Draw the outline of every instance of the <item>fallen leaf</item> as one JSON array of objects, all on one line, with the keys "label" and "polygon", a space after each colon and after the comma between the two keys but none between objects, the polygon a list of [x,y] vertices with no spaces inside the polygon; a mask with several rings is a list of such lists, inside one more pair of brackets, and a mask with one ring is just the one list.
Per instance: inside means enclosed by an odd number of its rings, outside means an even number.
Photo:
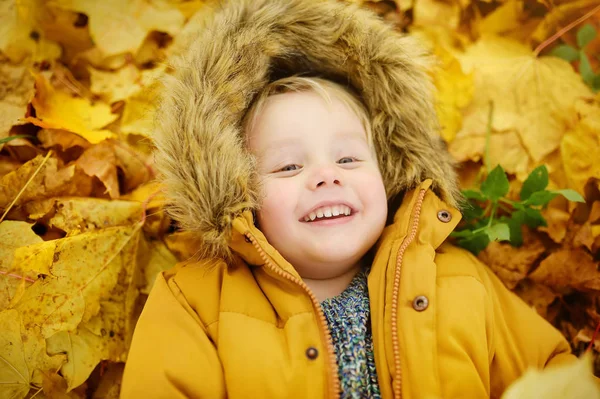
[{"label": "fallen leaf", "polygon": [[102,96],[107,103],[111,103],[122,100],[125,100],[131,96],[138,93],[143,89],[139,83],[140,71],[132,64],[128,64],[116,71],[103,71],[90,67],[88,69],[90,73],[91,85],[91,91]]},{"label": "fallen leaf", "polygon": [[524,234],[524,244],[520,247],[514,247],[508,243],[496,242],[491,242],[486,249],[479,254],[479,259],[490,267],[509,289],[514,289],[517,284],[526,277],[537,259],[545,252],[545,248],[542,242],[532,234]]},{"label": "fallen leaf", "polygon": [[30,57],[33,62],[37,62],[45,60],[54,60],[60,57],[61,53],[61,49],[58,44],[46,39],[43,32],[39,30],[37,24],[39,20],[39,16],[44,14],[44,1],[40,0],[21,0],[19,1],[4,1],[0,2],[0,51],[10,58],[12,62],[17,63],[23,62],[25,58]]},{"label": "fallen leaf", "polygon": [[567,232],[567,225],[570,218],[570,214],[562,210],[555,208],[548,208],[544,210],[543,209],[542,214],[545,219],[547,223],[547,226],[542,226],[538,228],[538,230],[546,232],[553,241],[559,244],[563,242],[564,239]]},{"label": "fallen leaf", "polygon": [[124,369],[124,364],[120,363],[109,363],[105,371],[101,376],[100,381],[92,399],[119,399],[122,377]]},{"label": "fallen leaf", "polygon": [[160,86],[159,79],[164,72],[164,68],[158,68],[142,74],[144,89],[136,95],[129,98],[126,103],[123,112],[121,122],[121,132],[131,134],[139,134],[150,138],[154,125],[154,116],[158,102]]},{"label": "fallen leaf", "polygon": [[120,195],[119,184],[117,172],[117,159],[115,155],[113,146],[110,142],[106,140],[91,147],[84,152],[75,164],[82,169],[84,173],[91,177],[95,176],[103,183],[110,198],[118,198]]},{"label": "fallen leaf", "polygon": [[73,236],[18,248],[15,252],[14,264],[24,271],[30,270],[40,273],[49,273],[44,279],[39,279],[28,288],[15,306],[22,314],[25,327],[39,326],[45,339],[60,331],[73,331],[82,322],[86,322],[99,313],[101,300],[111,297],[111,293],[123,271],[135,267],[135,256],[141,224],[131,226],[106,228],[100,231],[92,231]]},{"label": "fallen leaf", "polygon": [[522,181],[526,178],[530,170],[560,146],[566,124],[574,116],[573,104],[582,99],[593,97],[591,91],[566,61],[553,57],[535,58],[527,47],[515,41],[492,36],[484,36],[469,48],[459,59],[465,72],[473,72],[475,84],[475,93],[473,101],[467,108],[463,120],[463,127],[448,148],[459,161],[480,160],[484,152],[490,104],[493,104],[493,113],[489,164],[501,164],[507,172],[514,174]]},{"label": "fallen leaf", "polygon": [[[426,40],[433,52],[437,57],[439,61],[432,73],[434,83],[436,87],[436,110],[442,129],[441,134],[446,142],[451,142],[454,138],[462,126],[462,111],[472,100],[474,87],[472,74],[465,74],[460,64],[451,51],[447,50],[443,43],[438,43],[441,35],[440,27],[434,28],[424,28],[412,30],[411,33],[417,35]],[[453,34],[447,31],[445,36]]]},{"label": "fallen leaf", "polygon": [[104,55],[112,55],[129,52],[135,54],[148,33],[153,30],[165,32],[174,35],[180,30],[184,23],[184,15],[168,1],[157,1],[135,0],[130,1],[110,0],[99,2],[83,0],[52,0],[51,4],[54,6],[83,13],[89,17],[89,29],[94,42]]},{"label": "fallen leaf", "polygon": [[17,268],[13,268],[14,253],[17,248],[42,242],[42,239],[33,232],[31,224],[24,222],[7,220],[0,223],[0,242],[2,242],[2,246],[0,246],[0,311],[8,308],[20,287],[24,288],[25,284],[31,284],[27,282],[23,278],[33,280],[37,279],[37,273],[23,273]]},{"label": "fallen leaf", "polygon": [[94,144],[114,136],[113,132],[102,128],[116,120],[119,116],[112,113],[109,104],[98,102],[93,104],[87,99],[73,96],[68,93],[56,89],[40,74],[36,74],[35,78],[36,94],[32,101],[36,113],[36,117],[30,116],[24,119],[42,128],[63,129],[77,134]]},{"label": "fallen leaf", "polygon": [[[91,181],[80,169],[72,165],[63,168],[59,168],[59,162],[55,157],[50,157],[20,196],[16,204],[18,206],[30,201],[35,200],[63,195],[77,195],[86,196],[90,194],[91,190]],[[44,158],[41,155],[24,164],[16,170],[7,174],[0,179],[0,209],[6,208],[13,200],[42,163]]]},{"label": "fallen leaf", "polygon": [[71,149],[74,147],[79,147],[79,151],[84,150],[90,147],[91,143],[80,136],[74,133],[65,130],[53,129],[42,129],[38,132],[37,137],[40,142],[42,147],[47,149],[59,147],[63,152]]},{"label": "fallen leaf", "polygon": [[536,42],[540,43],[571,22],[579,18],[598,4],[598,0],[570,0],[566,1],[556,2],[558,4],[550,3],[552,5],[547,13],[532,35],[532,39]]},{"label": "fallen leaf", "polygon": [[563,365],[548,368],[541,370],[530,368],[523,376],[518,379],[508,387],[502,396],[502,399],[543,398],[550,399],[577,398],[596,399],[600,398],[600,389],[593,374],[591,354],[587,354],[575,362],[570,362]]},{"label": "fallen leaf", "polygon": [[561,154],[565,172],[571,187],[581,193],[583,193],[585,185],[589,178],[600,178],[600,162],[598,162],[598,154],[600,154],[600,106],[593,104],[589,104],[579,101],[575,103],[575,108],[578,112],[579,119],[575,126],[566,132],[560,144]]},{"label": "fallen leaf", "polygon": [[47,339],[48,347],[48,353],[66,353],[69,360],[61,367],[61,372],[67,383],[68,390],[78,386],[85,382],[95,367],[106,355],[102,339],[85,328],[79,328],[76,332],[64,331],[60,331]]},{"label": "fallen leaf", "polygon": [[529,275],[530,279],[541,284],[544,284],[560,292],[565,290],[565,288],[573,288],[581,291],[596,290],[600,290],[600,273],[598,270],[598,265],[589,253],[582,249],[561,249],[552,253],[540,263],[539,267]]},{"label": "fallen leaf", "polygon": [[[6,62],[0,62],[0,138],[7,137],[12,126],[23,123],[19,121],[25,116],[28,104],[34,96],[34,92],[33,78],[25,66],[17,65],[13,65]],[[12,2],[3,2],[3,4],[9,4]],[[0,5],[0,14],[2,5]],[[2,37],[0,33],[0,41]],[[2,145],[0,143],[0,150]]]},{"label": "fallen leaf", "polygon": [[108,200],[96,198],[53,198],[45,200],[26,203],[23,207],[30,220],[45,219],[48,226],[58,228],[66,232],[68,237],[86,232],[112,227],[133,225],[142,219],[142,208],[140,203],[130,201]]},{"label": "fallen leaf", "polygon": [[548,308],[559,295],[543,284],[535,283],[527,279],[520,281],[513,291],[524,301],[535,309],[538,314],[548,320]]},{"label": "fallen leaf", "polygon": [[0,312],[0,352],[0,364],[4,364],[0,369],[0,396],[10,398],[24,398],[29,391],[30,386],[42,387],[42,372],[55,372],[67,361],[64,354],[47,355],[45,340],[39,334],[38,328],[24,329],[19,312],[13,308]]}]

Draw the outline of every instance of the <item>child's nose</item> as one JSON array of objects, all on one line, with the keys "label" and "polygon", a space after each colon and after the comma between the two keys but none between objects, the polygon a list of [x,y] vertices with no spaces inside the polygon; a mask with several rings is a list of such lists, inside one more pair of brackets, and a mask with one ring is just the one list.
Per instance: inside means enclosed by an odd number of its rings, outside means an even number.
[{"label": "child's nose", "polygon": [[317,169],[312,177],[309,182],[309,188],[313,190],[320,187],[333,186],[337,185],[340,186],[342,185],[341,181],[341,177],[334,167],[324,166]]}]

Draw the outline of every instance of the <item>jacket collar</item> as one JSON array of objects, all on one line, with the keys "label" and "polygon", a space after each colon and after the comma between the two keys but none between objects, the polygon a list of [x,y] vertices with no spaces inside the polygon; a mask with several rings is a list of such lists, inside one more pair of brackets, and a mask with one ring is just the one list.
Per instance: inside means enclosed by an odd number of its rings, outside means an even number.
[{"label": "jacket collar", "polygon": [[[414,189],[406,193],[400,206],[395,213],[393,223],[387,226],[384,230],[381,237],[376,245],[376,249],[388,240],[400,239],[408,235],[409,229],[415,217],[419,218],[417,237],[418,243],[431,246],[435,250],[442,244],[458,224],[461,218],[460,211],[444,202],[431,190],[432,180],[428,178]],[[264,235],[254,224],[254,219],[251,211],[247,211],[232,221],[232,234],[229,244],[230,248],[250,265],[262,266],[264,262],[253,244],[246,239],[246,234],[251,234],[263,250],[283,269],[299,278],[295,270],[268,241]],[[416,214],[418,201],[422,201],[419,214]]]}]

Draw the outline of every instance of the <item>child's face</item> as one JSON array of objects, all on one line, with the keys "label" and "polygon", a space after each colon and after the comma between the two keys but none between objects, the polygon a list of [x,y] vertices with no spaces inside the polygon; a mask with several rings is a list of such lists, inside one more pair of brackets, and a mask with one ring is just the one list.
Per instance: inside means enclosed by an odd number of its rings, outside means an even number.
[{"label": "child's face", "polygon": [[[257,157],[259,170],[263,180],[263,204],[257,215],[259,226],[269,241],[296,269],[303,278],[324,279],[336,277],[354,267],[378,239],[385,225],[387,214],[387,201],[384,186],[374,153],[368,143],[365,131],[359,119],[353,112],[332,96],[333,104],[330,108],[323,99],[313,92],[290,92],[269,97],[252,130],[248,134],[248,144],[251,151]],[[330,215],[330,212],[341,216],[330,218],[317,218],[308,222],[316,215]],[[350,216],[343,215],[349,208],[351,212]]]}]

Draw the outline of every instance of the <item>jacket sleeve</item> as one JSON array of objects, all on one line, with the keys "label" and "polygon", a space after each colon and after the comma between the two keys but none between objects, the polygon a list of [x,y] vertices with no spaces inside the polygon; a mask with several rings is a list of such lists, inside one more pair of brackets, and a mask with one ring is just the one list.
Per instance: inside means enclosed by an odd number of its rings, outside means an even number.
[{"label": "jacket sleeve", "polygon": [[492,355],[490,367],[490,379],[492,396],[496,393],[500,393],[529,368],[543,368],[569,362],[576,360],[567,341],[562,334],[515,294],[506,288],[499,278],[486,266],[473,257],[482,269],[481,276],[490,297],[493,324],[491,338]]},{"label": "jacket sleeve", "polygon": [[222,367],[215,347],[209,338],[201,321],[172,280],[168,284],[163,275],[159,274],[136,326],[123,377],[120,398],[125,399],[150,398],[224,398],[226,393]]}]

